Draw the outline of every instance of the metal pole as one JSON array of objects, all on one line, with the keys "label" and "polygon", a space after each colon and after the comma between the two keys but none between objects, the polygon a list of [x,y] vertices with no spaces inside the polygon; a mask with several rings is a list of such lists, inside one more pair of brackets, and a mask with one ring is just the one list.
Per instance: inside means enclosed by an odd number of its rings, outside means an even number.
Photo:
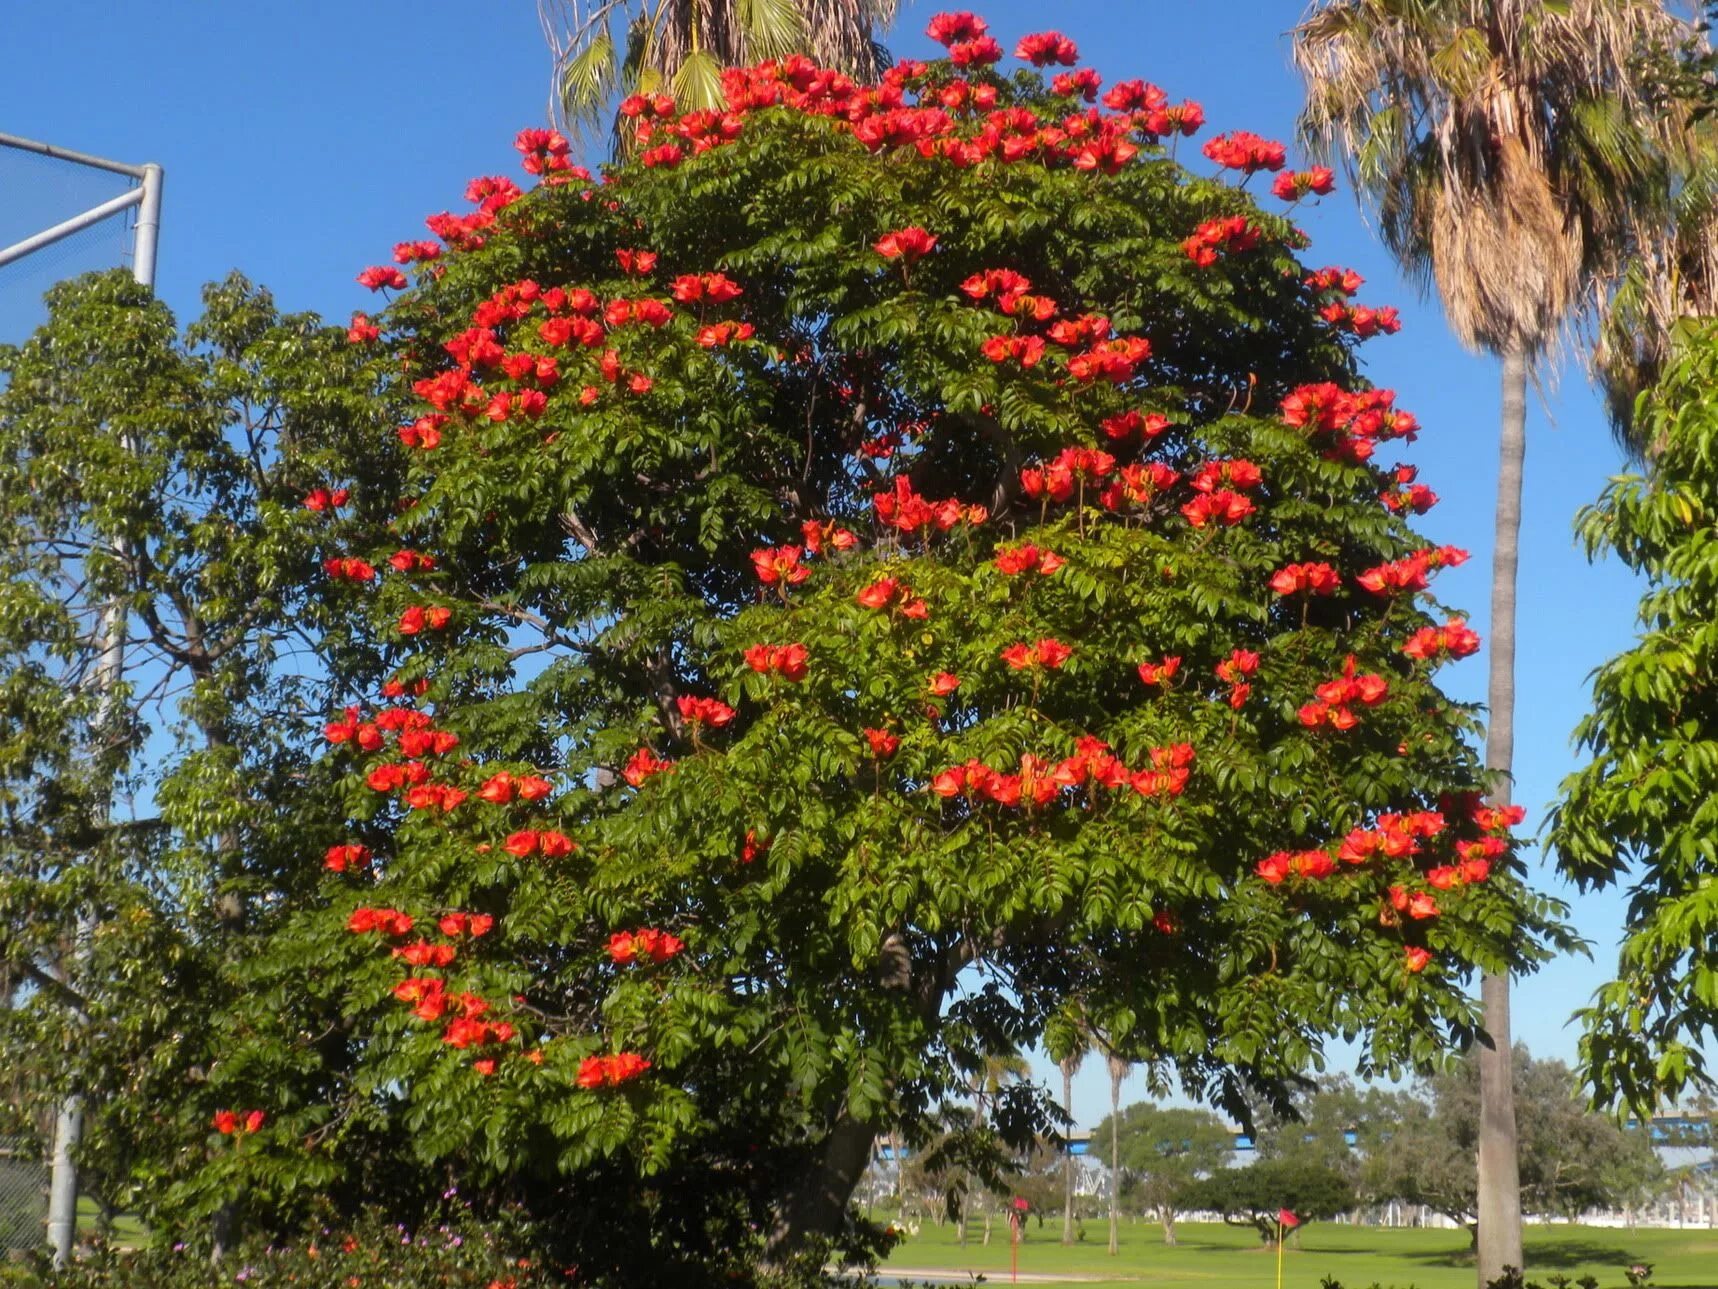
[{"label": "metal pole", "polygon": [[[87,228],[128,208],[146,202],[148,189],[134,189],[8,247],[0,249],[0,268]],[[157,180],[156,189],[158,194],[160,185]]]},{"label": "metal pole", "polygon": [[0,132],[0,146],[31,152],[57,159],[130,176],[139,179],[143,178],[146,167],[119,162]]},{"label": "metal pole", "polygon": [[142,168],[140,205],[136,226],[133,270],[135,279],[138,283],[153,290],[154,284],[164,172],[160,165],[151,163]]}]

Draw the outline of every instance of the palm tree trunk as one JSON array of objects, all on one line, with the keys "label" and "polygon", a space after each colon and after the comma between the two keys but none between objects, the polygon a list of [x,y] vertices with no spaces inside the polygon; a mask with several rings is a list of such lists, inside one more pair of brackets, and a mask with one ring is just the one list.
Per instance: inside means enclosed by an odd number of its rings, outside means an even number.
[{"label": "palm tree trunk", "polygon": [[1121,1086],[1127,1071],[1127,1064],[1111,1053],[1109,1061],[1112,1113],[1110,1119],[1109,1235],[1108,1252],[1113,1257],[1119,1253],[1119,1115]]},{"label": "palm tree trunk", "polygon": [[[1509,801],[1513,752],[1514,682],[1517,577],[1525,437],[1527,353],[1516,344],[1503,352],[1500,451],[1492,576],[1488,698],[1489,716],[1485,753],[1486,768],[1499,776],[1493,799],[1502,804]],[[1492,1045],[1479,1051],[1480,1127],[1478,1150],[1478,1284],[1482,1287],[1503,1274],[1504,1266],[1523,1267],[1516,1119],[1511,1066],[1510,983],[1508,973],[1484,976],[1481,988],[1484,1025]]]},{"label": "palm tree trunk", "polygon": [[[1062,1242],[1065,1246],[1075,1243],[1074,1209],[1075,1201],[1075,1185],[1074,1160],[1070,1142],[1065,1146],[1063,1166],[1065,1200]],[[1070,1120],[1069,1129],[1071,1134],[1073,1065],[1065,1060],[1062,1065],[1064,1085],[1063,1107]]]}]

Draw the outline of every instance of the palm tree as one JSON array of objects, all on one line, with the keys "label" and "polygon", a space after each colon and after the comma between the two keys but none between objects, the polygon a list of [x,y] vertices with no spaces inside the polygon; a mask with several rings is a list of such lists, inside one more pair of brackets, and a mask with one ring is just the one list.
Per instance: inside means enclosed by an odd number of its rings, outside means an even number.
[{"label": "palm tree", "polygon": [[[1649,227],[1640,218],[1666,191],[1662,121],[1646,108],[1642,54],[1662,54],[1688,31],[1656,0],[1411,0],[1319,0],[1294,31],[1294,58],[1308,85],[1300,131],[1317,152],[1340,151],[1351,180],[1377,216],[1383,239],[1406,271],[1422,284],[1435,283],[1451,328],[1464,345],[1502,359],[1502,408],[1491,605],[1486,766],[1505,798],[1512,764],[1516,588],[1527,377],[1570,325],[1590,316]],[[1481,1051],[1478,1278],[1481,1285],[1522,1262],[1515,1119],[1511,1088],[1508,975],[1487,974],[1480,989],[1490,1047]]]},{"label": "palm tree", "polygon": [[[1044,1039],[1048,1055],[1056,1062],[1063,1076],[1063,1108],[1070,1132],[1073,1126],[1072,1081],[1094,1041],[1080,1005],[1076,1001],[1059,1011],[1046,1026]],[[1063,1154],[1064,1208],[1063,1244],[1068,1245],[1075,1243],[1075,1188],[1076,1168],[1070,1143],[1066,1143]]]},{"label": "palm tree", "polygon": [[822,65],[868,82],[891,61],[875,34],[893,20],[900,0],[538,0],[539,19],[555,58],[554,113],[575,130],[596,125],[618,94],[669,92],[682,109],[705,110],[723,107],[721,68],[803,52]]},{"label": "palm tree", "polygon": [[1120,1183],[1119,1154],[1120,1097],[1122,1085],[1131,1068],[1131,1063],[1112,1048],[1106,1052],[1111,1094],[1110,1143],[1109,1228],[1108,1253],[1113,1257],[1119,1253],[1119,1187]]}]

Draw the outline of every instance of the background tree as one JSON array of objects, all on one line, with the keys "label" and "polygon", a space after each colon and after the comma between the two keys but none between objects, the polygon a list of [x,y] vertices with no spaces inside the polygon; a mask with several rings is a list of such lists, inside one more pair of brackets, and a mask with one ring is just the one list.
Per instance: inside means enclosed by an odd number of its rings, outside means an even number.
[{"label": "background tree", "polygon": [[[1499,804],[1508,802],[1513,751],[1515,606],[1528,375],[1563,329],[1600,298],[1625,267],[1639,239],[1641,209],[1661,208],[1665,187],[1661,148],[1642,88],[1642,56],[1675,47],[1686,30],[1655,0],[1581,0],[1553,7],[1514,0],[1446,0],[1403,7],[1383,0],[1326,0],[1294,31],[1295,58],[1308,83],[1301,131],[1315,145],[1341,152],[1360,195],[1374,207],[1385,242],[1409,274],[1436,285],[1450,326],[1462,344],[1497,355],[1502,362],[1502,416],[1493,566],[1485,763]],[[1480,1139],[1480,1285],[1522,1262],[1514,1116],[1510,1103],[1508,977],[1494,974],[1482,982],[1488,1040],[1480,1060],[1485,1120]]]},{"label": "background tree", "polygon": [[1181,1197],[1185,1208],[1219,1213],[1227,1224],[1255,1227],[1264,1243],[1275,1244],[1279,1229],[1279,1213],[1287,1208],[1303,1223],[1314,1220],[1329,1220],[1354,1208],[1359,1199],[1344,1174],[1307,1159],[1260,1159],[1246,1166],[1221,1169],[1188,1186]]},{"label": "background tree", "polygon": [[[1623,1131],[1614,1120],[1589,1110],[1568,1067],[1555,1060],[1533,1060],[1524,1047],[1517,1047],[1513,1064],[1520,1135],[1520,1165],[1523,1209],[1542,1216],[1573,1217],[1593,1208],[1616,1208],[1641,1202],[1663,1172],[1646,1131]],[[1416,1096],[1400,1104],[1400,1121],[1371,1161],[1366,1180],[1376,1194],[1426,1206],[1473,1230],[1479,1202],[1474,1150],[1481,1123],[1477,1062],[1472,1056],[1431,1079]]]},{"label": "background tree", "polygon": [[1111,1107],[1108,1138],[1109,1157],[1108,1164],[1108,1195],[1109,1205],[1108,1253],[1114,1257],[1119,1251],[1119,1216],[1121,1181],[1122,1177],[1119,1132],[1121,1089],[1130,1069],[1130,1063],[1125,1057],[1111,1049],[1106,1051],[1106,1067],[1109,1078]]},{"label": "background tree", "polygon": [[[565,161],[564,139],[527,130],[517,144],[543,182],[528,194],[490,178],[386,315],[368,372],[414,453],[404,487],[362,503],[397,516],[388,542],[350,557],[416,552],[372,592],[370,624],[396,687],[383,706],[328,714],[329,753],[306,771],[296,831],[319,889],[284,915],[229,1015],[211,1085],[231,1105],[269,1103],[270,1127],[183,1182],[184,1214],[243,1186],[243,1217],[263,1226],[308,1216],[351,1143],[397,1133],[427,1172],[529,1205],[552,1255],[611,1282],[676,1283],[765,1259],[868,1251],[848,1201],[880,1133],[929,1139],[984,1058],[1025,1050],[1077,998],[1117,1054],[1230,1107],[1248,1090],[1280,1102],[1332,1032],[1356,1036],[1370,1071],[1405,1071],[1474,1033],[1466,973],[1528,967],[1564,937],[1510,865],[1506,819],[1479,809],[1471,714],[1438,690],[1434,667],[1471,647],[1465,625],[1426,613],[1417,594],[1457,553],[1414,534],[1377,452],[1415,428],[1410,415],[1354,378],[1355,317],[1336,274],[1308,273],[1291,219],[1175,164],[1158,140],[1198,115],[1128,83],[1070,126],[1091,76],[1003,76],[975,18],[935,20],[958,58],[893,71],[876,95],[796,63],[728,75],[733,121],[652,111],[653,144],[599,187]],[[1054,1125],[1046,1089],[1013,1083],[985,1106],[995,1140],[1017,1152]],[[1212,155],[1241,171],[1272,166],[1274,149],[1228,136]],[[1062,37],[1043,32],[1020,45],[1030,62],[1077,59]],[[324,854],[366,846],[371,865],[329,872]]]},{"label": "background tree", "polygon": [[[538,0],[539,17],[555,59],[556,89],[552,105],[567,123],[577,129],[599,125],[622,96],[671,94],[682,110],[726,110],[721,76],[723,68],[804,54],[820,65],[870,83],[889,65],[890,56],[877,37],[894,19],[900,0],[674,0],[666,4],[641,0]],[[616,131],[622,146],[630,146],[630,135]]]},{"label": "background tree", "polygon": [[[0,486],[9,498],[0,519],[0,824],[0,962],[23,991],[0,1019],[25,1122],[74,1089],[86,1097],[79,1181],[104,1206],[155,1202],[135,1186],[167,1157],[183,1153],[186,1122],[205,1128],[212,1107],[197,1086],[214,1054],[207,1017],[233,995],[232,971],[282,895],[307,889],[293,830],[275,804],[293,796],[309,750],[303,721],[375,659],[352,635],[352,602],[321,594],[322,520],[303,500],[335,468],[345,477],[377,478],[399,454],[375,434],[378,403],[344,334],[304,315],[280,316],[269,295],[236,276],[205,289],[203,315],[180,334],[170,311],[118,272],[59,284],[48,296],[48,320],[24,346],[0,350]],[[109,652],[105,622],[115,603],[123,607],[124,650]]]},{"label": "background tree", "polygon": [[1232,1130],[1208,1110],[1158,1106],[1151,1102],[1138,1102],[1097,1126],[1094,1138],[1115,1137],[1119,1143],[1119,1158],[1127,1192],[1141,1201],[1163,1226],[1165,1244],[1176,1244],[1174,1225],[1178,1213],[1186,1207],[1182,1199],[1198,1179],[1227,1167],[1235,1150]]},{"label": "background tree", "polygon": [[1710,933],[1718,903],[1718,761],[1712,749],[1718,718],[1710,697],[1718,659],[1713,640],[1712,570],[1718,569],[1718,546],[1713,542],[1714,444],[1718,442],[1718,404],[1711,393],[1718,368],[1718,334],[1709,325],[1693,335],[1643,404],[1643,429],[1658,446],[1649,474],[1621,476],[1578,521],[1590,554],[1611,553],[1644,578],[1639,641],[1595,673],[1593,711],[1577,726],[1577,739],[1592,761],[1565,781],[1549,837],[1563,871],[1588,889],[1630,883],[1615,980],[1601,988],[1582,1015],[1581,1070],[1600,1099],[1625,1103],[1644,1115],[1708,1079],[1703,1048],[1718,1029],[1718,943]]}]

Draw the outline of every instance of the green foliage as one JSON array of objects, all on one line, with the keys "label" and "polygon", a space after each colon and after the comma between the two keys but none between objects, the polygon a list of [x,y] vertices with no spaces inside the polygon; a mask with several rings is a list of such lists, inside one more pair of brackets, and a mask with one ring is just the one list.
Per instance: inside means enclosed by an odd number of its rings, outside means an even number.
[{"label": "green foliage", "polygon": [[[83,1188],[123,1207],[138,1201],[131,1187],[177,1156],[215,1107],[194,1089],[213,1054],[208,1016],[223,1010],[236,984],[226,972],[284,897],[307,889],[291,820],[279,809],[307,762],[303,723],[374,653],[351,633],[351,606],[320,594],[320,536],[300,500],[331,473],[373,475],[399,452],[374,432],[379,405],[343,335],[306,316],[280,316],[269,296],[236,276],[205,289],[203,315],[181,335],[170,312],[122,273],[64,282],[48,295],[49,319],[24,346],[0,351],[0,606],[0,1040],[10,1055],[7,1110],[13,1132],[53,1119],[49,1106],[72,1088],[86,1094]],[[123,623],[124,648],[109,650],[112,622]]]},{"label": "green foliage", "polygon": [[1640,410],[1646,439],[1657,445],[1649,476],[1628,475],[1613,480],[1596,506],[1583,512],[1578,526],[1591,554],[1612,554],[1645,579],[1637,644],[1595,672],[1593,711],[1577,725],[1576,740],[1593,759],[1565,781],[1549,835],[1563,872],[1589,889],[1627,883],[1629,894],[1616,976],[1582,1014],[1581,1070],[1599,1099],[1647,1110],[1709,1079],[1701,1047],[1718,1029],[1718,709],[1711,696],[1718,669],[1718,547],[1712,501],[1718,494],[1718,337],[1709,327],[1690,340]]}]

